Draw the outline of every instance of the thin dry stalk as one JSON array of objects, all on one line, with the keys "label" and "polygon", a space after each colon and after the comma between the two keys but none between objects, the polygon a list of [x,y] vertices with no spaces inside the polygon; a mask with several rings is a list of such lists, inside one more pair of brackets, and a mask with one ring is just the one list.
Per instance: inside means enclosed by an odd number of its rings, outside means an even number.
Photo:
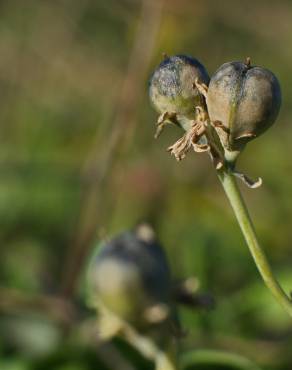
[{"label": "thin dry stalk", "polygon": [[66,296],[70,297],[74,294],[76,283],[85,259],[94,240],[102,218],[102,203],[106,186],[109,183],[112,171],[117,161],[119,152],[126,142],[129,144],[129,138],[133,132],[136,124],[135,118],[137,113],[137,108],[141,99],[144,89],[144,84],[159,29],[164,0],[143,0],[141,8],[140,20],[125,77],[115,111],[112,128],[109,135],[105,142],[106,144],[104,148],[100,148],[99,142],[95,144],[83,169],[84,178],[86,179],[81,202],[81,206],[75,233],[72,238],[72,242],[69,246],[65,264],[62,285],[62,293]]},{"label": "thin dry stalk", "polygon": [[15,289],[11,289],[3,287],[0,287],[0,313],[16,314],[26,312],[32,312],[41,313],[45,316],[61,324],[69,324],[75,320],[76,313],[76,307],[70,302],[58,296],[42,294],[31,294]]}]

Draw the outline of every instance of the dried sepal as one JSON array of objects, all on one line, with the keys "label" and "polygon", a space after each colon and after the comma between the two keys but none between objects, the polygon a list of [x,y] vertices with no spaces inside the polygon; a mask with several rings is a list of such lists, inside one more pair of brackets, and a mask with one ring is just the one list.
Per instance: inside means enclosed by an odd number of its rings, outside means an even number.
[{"label": "dried sepal", "polygon": [[199,141],[204,134],[205,130],[204,123],[200,122],[194,122],[191,129],[184,134],[179,140],[167,149],[171,154],[175,156],[176,160],[179,161],[186,157],[186,155],[192,147],[195,151],[200,151],[200,152],[204,151],[209,150],[209,146],[203,143],[200,147]]},{"label": "dried sepal", "polygon": [[201,95],[206,99],[207,97],[208,90],[208,86],[203,82],[198,79],[200,78],[196,78],[193,84],[193,88],[197,88]]},{"label": "dried sepal", "polygon": [[175,112],[163,112],[158,118],[156,125],[157,126],[156,131],[154,137],[156,139],[159,137],[165,127],[166,126],[171,123],[177,123],[177,119],[176,114]]},{"label": "dried sepal", "polygon": [[255,189],[261,186],[262,184],[262,180],[260,177],[255,180],[252,179],[248,176],[244,174],[237,171],[232,171],[233,175],[240,179],[245,185],[252,189]]},{"label": "dried sepal", "polygon": [[169,318],[170,312],[169,306],[165,305],[167,304],[159,303],[161,304],[156,304],[147,308],[143,313],[143,316],[148,323],[151,324],[157,324],[161,323]]}]

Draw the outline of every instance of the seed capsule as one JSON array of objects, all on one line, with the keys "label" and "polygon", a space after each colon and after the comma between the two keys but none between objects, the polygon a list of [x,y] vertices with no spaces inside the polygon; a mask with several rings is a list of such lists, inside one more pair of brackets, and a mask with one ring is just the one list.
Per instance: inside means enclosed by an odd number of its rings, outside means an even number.
[{"label": "seed capsule", "polygon": [[195,117],[195,106],[204,106],[204,100],[196,87],[194,87],[194,83],[197,79],[202,83],[208,85],[209,81],[209,77],[207,72],[203,65],[197,60],[191,57],[182,55],[178,55],[166,58],[157,68],[150,79],[149,86],[149,94],[153,105],[160,114],[169,113],[176,113],[179,122],[179,115],[191,118]]},{"label": "seed capsule", "polygon": [[142,326],[152,321],[152,322],[162,320],[168,315],[167,308],[170,302],[171,281],[169,267],[163,250],[157,241],[152,230],[149,226],[142,224],[134,231],[125,232],[103,245],[89,267],[89,273],[88,275],[91,295],[95,295],[100,300],[104,306],[123,320],[136,326]]},{"label": "seed capsule", "polygon": [[273,73],[266,69],[250,65],[249,59],[246,63],[238,62],[232,62],[223,64],[215,73],[210,80],[207,96],[207,104],[210,120],[218,124],[216,130],[227,153],[239,153],[249,141],[265,132],[275,121],[279,112],[281,101],[281,92],[279,82]]}]

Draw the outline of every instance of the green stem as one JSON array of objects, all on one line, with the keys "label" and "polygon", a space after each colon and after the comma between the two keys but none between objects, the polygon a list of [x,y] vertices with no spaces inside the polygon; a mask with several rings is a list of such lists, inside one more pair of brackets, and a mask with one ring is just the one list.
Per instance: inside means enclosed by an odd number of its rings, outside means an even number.
[{"label": "green stem", "polygon": [[148,359],[154,362],[155,366],[155,370],[179,370],[177,362],[177,347],[175,342],[169,338],[163,347],[157,344],[154,339],[139,332],[131,325],[117,316],[108,309],[106,307],[100,299],[96,299],[90,302],[91,307],[98,308],[99,314],[99,318],[98,327],[100,340],[108,340],[119,334],[143,356]]},{"label": "green stem", "polygon": [[273,274],[268,260],[258,241],[254,227],[246,206],[242,197],[236,181],[232,172],[226,169],[218,171],[218,175],[223,187],[232,207],[242,232],[258,269],[266,285],[280,305],[284,308],[287,313],[292,317],[292,302],[281,287]]},{"label": "green stem", "polygon": [[128,342],[142,354],[142,355],[151,360],[155,363],[155,370],[179,370],[177,365],[176,350],[173,346],[167,350],[161,350],[150,337],[144,336],[137,332],[134,328],[127,324],[124,325],[123,332],[124,336]]},{"label": "green stem", "polygon": [[226,366],[243,370],[260,370],[260,368],[248,359],[242,356],[235,354],[227,352],[214,350],[203,349],[201,350],[196,350],[182,355],[181,364],[183,369],[196,365],[196,364],[201,365],[219,365]]}]

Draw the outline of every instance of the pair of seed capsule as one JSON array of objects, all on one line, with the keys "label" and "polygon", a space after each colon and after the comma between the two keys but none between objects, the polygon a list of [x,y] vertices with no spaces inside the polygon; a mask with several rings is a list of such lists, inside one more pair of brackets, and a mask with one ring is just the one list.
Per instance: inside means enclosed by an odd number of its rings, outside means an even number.
[{"label": "pair of seed capsule", "polygon": [[149,94],[153,105],[160,114],[156,136],[158,136],[163,128],[168,123],[174,123],[182,127],[187,132],[178,142],[169,148],[178,160],[184,158],[188,150],[192,148],[196,151],[209,151],[218,169],[226,164],[233,168],[238,155],[244,148],[246,144],[266,131],[275,121],[278,115],[281,103],[281,90],[278,80],[272,72],[264,68],[251,65],[249,57],[245,62],[232,62],[223,64],[210,79],[205,67],[197,60],[189,56],[177,55],[165,59],[154,72],[149,82]]}]

